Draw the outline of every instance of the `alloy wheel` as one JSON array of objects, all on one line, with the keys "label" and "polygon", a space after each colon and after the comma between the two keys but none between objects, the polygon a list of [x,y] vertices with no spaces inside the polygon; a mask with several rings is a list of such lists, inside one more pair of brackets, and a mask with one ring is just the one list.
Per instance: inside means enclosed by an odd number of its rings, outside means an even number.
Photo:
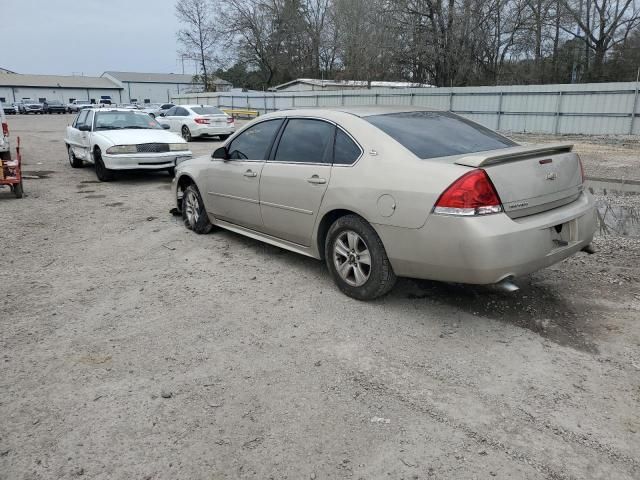
[{"label": "alloy wheel", "polygon": [[364,285],[367,281],[371,273],[371,255],[368,247],[360,235],[351,230],[346,230],[336,237],[333,248],[333,260],[337,272],[346,283],[352,286],[358,287]]},{"label": "alloy wheel", "polygon": [[185,212],[188,220],[191,226],[195,226],[197,224],[200,214],[200,208],[199,201],[196,195],[193,191],[187,191],[184,202],[185,204]]}]

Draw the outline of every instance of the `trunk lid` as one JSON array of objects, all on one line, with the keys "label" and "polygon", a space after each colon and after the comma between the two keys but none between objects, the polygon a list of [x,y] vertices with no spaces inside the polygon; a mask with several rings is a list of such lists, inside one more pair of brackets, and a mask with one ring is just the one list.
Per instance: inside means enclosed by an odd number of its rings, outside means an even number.
[{"label": "trunk lid", "polygon": [[540,213],[575,201],[583,190],[583,182],[579,156],[572,151],[573,144],[556,144],[529,146],[520,146],[478,153],[457,159],[455,163],[467,166],[484,169],[494,185],[500,197],[506,214],[513,218]]}]

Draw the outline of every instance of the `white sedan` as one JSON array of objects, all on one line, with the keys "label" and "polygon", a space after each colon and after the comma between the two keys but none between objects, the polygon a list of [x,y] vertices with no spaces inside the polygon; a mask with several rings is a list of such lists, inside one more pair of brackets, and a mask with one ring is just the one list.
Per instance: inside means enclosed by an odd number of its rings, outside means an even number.
[{"label": "white sedan", "polygon": [[233,118],[217,108],[212,106],[202,105],[178,105],[171,108],[165,113],[158,116],[157,119],[162,125],[169,125],[170,130],[180,134],[187,141],[191,141],[191,138],[205,136],[218,136],[220,140],[224,141],[235,132],[235,124]]},{"label": "white sedan", "polygon": [[112,180],[116,170],[144,169],[149,170],[167,170],[172,176],[177,163],[192,157],[192,153],[184,139],[168,131],[146,113],[132,110],[103,108],[82,110],[66,130],[65,141],[67,146],[69,162],[73,168],[83,167],[83,161],[94,163],[98,179],[102,181]]}]

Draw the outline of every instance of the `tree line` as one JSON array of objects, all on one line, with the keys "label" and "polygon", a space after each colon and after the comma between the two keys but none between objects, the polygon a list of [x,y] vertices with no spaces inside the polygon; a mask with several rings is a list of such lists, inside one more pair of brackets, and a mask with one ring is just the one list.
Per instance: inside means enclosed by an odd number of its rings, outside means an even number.
[{"label": "tree line", "polygon": [[213,75],[229,81],[237,87],[264,89],[298,78],[376,81],[405,81],[441,86],[566,83],[635,80],[640,63],[640,0],[177,0],[176,15],[182,27],[178,34],[181,55],[194,59],[198,65],[198,75],[207,90],[213,90]]}]

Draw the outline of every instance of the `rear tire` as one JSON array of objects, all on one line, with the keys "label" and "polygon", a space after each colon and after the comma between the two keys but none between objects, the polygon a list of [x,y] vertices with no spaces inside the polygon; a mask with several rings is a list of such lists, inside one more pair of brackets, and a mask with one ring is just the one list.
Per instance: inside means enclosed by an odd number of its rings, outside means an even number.
[{"label": "rear tire", "polygon": [[94,159],[96,174],[98,179],[102,182],[108,182],[113,180],[114,176],[114,172],[111,170],[106,168],[102,159],[100,150],[97,147],[94,153]]},{"label": "rear tire", "polygon": [[186,227],[198,234],[207,234],[212,230],[213,226],[210,221],[201,196],[196,186],[192,184],[185,189],[182,200],[182,217]]},{"label": "rear tire", "polygon": [[356,215],[347,215],[336,220],[330,228],[325,241],[325,260],[328,268],[338,288],[347,295],[358,300],[371,300],[384,295],[392,289],[396,282],[397,278],[390,263],[381,240],[374,229],[363,219]]},{"label": "rear tire", "polygon": [[69,162],[72,168],[79,168],[83,167],[83,162],[82,160],[77,158],[73,152],[72,147],[68,146],[67,145]]},{"label": "rear tire", "polygon": [[184,125],[181,130],[181,132],[183,139],[187,142],[188,142],[192,141],[192,137],[191,133],[189,129],[186,125]]},{"label": "rear tire", "polygon": [[15,195],[17,199],[23,198],[24,191],[23,190],[23,184],[21,179],[20,183],[13,186],[13,190]]}]

